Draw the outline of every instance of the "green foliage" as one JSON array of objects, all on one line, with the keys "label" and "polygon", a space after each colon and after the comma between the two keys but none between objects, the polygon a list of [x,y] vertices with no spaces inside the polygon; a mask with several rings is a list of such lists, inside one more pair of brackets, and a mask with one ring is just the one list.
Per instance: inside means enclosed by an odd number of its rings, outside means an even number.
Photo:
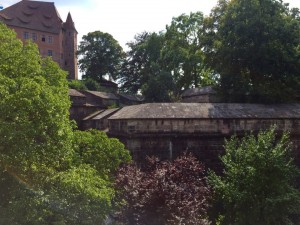
[{"label": "green foliage", "polygon": [[203,34],[203,17],[202,13],[198,12],[187,15],[183,14],[173,19],[170,26],[166,26],[166,32],[154,33],[145,32],[135,36],[135,40],[127,44],[130,49],[127,53],[127,57],[122,66],[119,76],[122,91],[134,94],[141,91],[148,102],[168,102],[177,97],[183,89],[187,88],[211,85],[216,84],[216,78],[213,72],[205,62],[205,57],[202,51],[201,43]]},{"label": "green foliage", "polygon": [[102,224],[113,207],[112,203],[115,193],[112,185],[113,179],[112,174],[122,162],[128,162],[130,157],[128,152],[120,142],[115,139],[110,139],[104,134],[97,131],[81,132],[72,130],[72,125],[69,119],[69,111],[70,103],[68,93],[68,84],[65,72],[60,69],[58,65],[49,58],[41,59],[37,46],[31,43],[24,45],[16,37],[15,33],[0,23],[0,176],[0,224],[18,225],[16,224],[33,225],[55,224],[66,225]]},{"label": "green foliage", "polygon": [[141,91],[142,89],[143,96],[145,96],[147,102],[170,102],[172,98],[174,90],[175,90],[175,85],[173,81],[173,78],[171,74],[166,72],[161,72],[155,76],[151,77],[148,82],[143,85]]},{"label": "green foliage", "polygon": [[277,140],[275,127],[268,131],[261,131],[257,137],[252,134],[247,136],[240,140],[236,137],[226,141],[225,147],[226,153],[221,157],[224,167],[224,172],[223,176],[218,176],[214,173],[210,173],[210,182],[215,192],[216,196],[223,204],[224,209],[221,212],[221,224],[228,224],[232,225],[237,224],[250,225],[254,224],[269,225],[273,225],[294,224],[292,220],[292,216],[299,215],[300,199],[300,191],[294,185],[295,179],[299,174],[299,169],[293,163],[291,155],[291,148],[288,135],[286,132]]},{"label": "green foliage", "polygon": [[88,89],[85,84],[84,81],[80,80],[69,80],[69,88],[77,90],[86,90]]},{"label": "green foliage", "polygon": [[89,90],[93,91],[108,92],[114,92],[114,90],[112,90],[109,88],[101,86],[100,82],[98,82],[91,78],[86,78],[82,80],[70,80],[69,83],[69,88],[75,89],[78,90]]},{"label": "green foliage", "polygon": [[171,25],[166,25],[165,43],[161,53],[164,66],[170,71],[172,71],[178,92],[184,88],[207,86],[215,83],[213,73],[206,64],[204,59],[204,55],[202,51],[201,46],[203,31],[203,24],[204,18],[202,12],[196,12],[189,15],[183,14],[172,19]]},{"label": "green foliage", "polygon": [[[169,101],[174,90],[174,83],[170,72],[165,71],[162,67],[160,53],[164,43],[164,35],[162,34],[144,32],[135,36],[135,41],[128,43],[130,49],[127,53],[127,60],[123,64],[120,74],[121,90],[124,92],[135,94],[140,90],[145,97],[146,101],[150,102],[157,101],[155,102]],[[158,85],[161,88],[158,90]]]},{"label": "green foliage", "polygon": [[220,85],[219,90],[226,101],[255,102],[268,102],[293,101],[300,84],[299,69],[300,63],[299,58],[300,50],[299,52],[300,41],[299,37],[300,29],[299,16],[296,9],[290,10],[282,1],[276,0],[232,0],[230,1],[220,0],[216,8],[214,8],[210,17],[206,19],[204,28],[206,33],[203,47],[205,54],[210,66],[220,75]]},{"label": "green foliage", "polygon": [[130,161],[130,155],[128,151],[124,149],[124,145],[116,139],[108,138],[106,134],[97,130],[91,130],[87,131],[74,131],[74,153],[72,166],[68,170],[60,172],[50,180],[52,189],[49,190],[48,201],[55,202],[57,214],[63,216],[64,220],[67,224],[102,224],[114,207],[112,203],[115,196],[115,191],[113,187],[113,176],[120,164]]},{"label": "green foliage", "polygon": [[106,176],[104,179],[100,173],[90,165],[86,164],[80,164],[79,166],[73,167],[66,171],[60,173],[51,180],[52,184],[52,188],[47,196],[45,197],[50,205],[55,205],[54,211],[56,216],[61,215],[66,224],[80,224],[84,225],[99,224],[103,223],[113,208],[112,201],[115,195],[115,192],[110,181],[106,180]]},{"label": "green foliage", "polygon": [[15,38],[15,34],[0,23],[0,38],[1,42],[0,55],[0,137],[0,145],[1,163],[3,167],[12,166],[25,176],[26,174],[41,168],[64,168],[72,155],[71,144],[72,133],[69,118],[69,112],[70,102],[68,96],[66,73],[61,70],[58,65],[48,58],[40,59],[39,53],[37,47],[31,43],[23,46],[21,42]]},{"label": "green foliage", "polygon": [[124,149],[124,145],[116,139],[112,138],[108,138],[105,133],[97,130],[89,130],[84,132],[82,131],[75,131],[74,135],[75,153],[76,155],[75,160],[76,164],[87,164],[96,169],[101,176],[106,179],[110,180],[109,175],[114,174],[116,169],[118,168],[120,164],[125,163],[130,161],[130,155],[128,151]]},{"label": "green foliage", "polygon": [[101,91],[101,87],[99,83],[100,82],[98,82],[91,78],[87,78],[81,81],[84,83],[88,90],[95,91]]},{"label": "green foliage", "polygon": [[79,66],[81,71],[84,72],[83,78],[91,78],[96,81],[101,82],[105,74],[115,79],[119,70],[120,65],[124,55],[122,48],[119,44],[110,34],[99,31],[95,31],[83,36],[79,46],[77,54],[81,56],[79,60]]}]

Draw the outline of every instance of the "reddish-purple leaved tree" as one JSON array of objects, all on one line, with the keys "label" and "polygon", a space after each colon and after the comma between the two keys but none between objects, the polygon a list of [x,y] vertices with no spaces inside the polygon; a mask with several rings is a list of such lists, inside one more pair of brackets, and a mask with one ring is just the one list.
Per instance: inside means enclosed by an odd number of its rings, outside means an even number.
[{"label": "reddish-purple leaved tree", "polygon": [[160,161],[156,158],[148,158],[146,168],[142,169],[133,164],[123,166],[118,172],[116,179],[116,186],[120,193],[119,198],[125,202],[124,206],[119,211],[117,218],[122,224],[139,225],[205,225],[210,223],[207,220],[207,213],[211,192],[206,182],[204,171],[204,166],[195,157],[190,154],[185,154],[173,161]]}]

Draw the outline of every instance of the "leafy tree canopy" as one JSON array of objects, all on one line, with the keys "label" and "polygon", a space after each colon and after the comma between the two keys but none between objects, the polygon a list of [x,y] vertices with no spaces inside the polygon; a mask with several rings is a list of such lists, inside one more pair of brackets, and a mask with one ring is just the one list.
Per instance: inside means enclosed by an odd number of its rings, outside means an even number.
[{"label": "leafy tree canopy", "polygon": [[179,92],[183,89],[194,87],[198,87],[210,85],[215,83],[212,70],[209,69],[204,60],[204,55],[201,48],[201,45],[203,33],[203,24],[204,18],[202,12],[196,12],[189,15],[184,14],[173,18],[171,24],[166,26],[165,43],[161,52],[163,64],[168,70],[172,71],[177,88],[177,92]]},{"label": "leafy tree canopy", "polygon": [[109,176],[106,179],[111,180],[110,175],[115,173],[120,164],[130,161],[130,156],[129,152],[124,149],[124,145],[115,138],[108,138],[106,134],[97,130],[91,130],[87,131],[75,131],[74,146],[76,158],[75,159],[76,164],[88,164],[95,168],[103,177]]},{"label": "leafy tree canopy", "polygon": [[112,186],[113,179],[112,174],[122,162],[128,162],[130,156],[122,144],[115,139],[110,139],[104,134],[98,131],[80,132],[74,132],[69,117],[69,111],[70,103],[68,93],[68,83],[66,79],[66,73],[60,69],[58,65],[49,58],[41,59],[37,46],[29,42],[25,45],[17,39],[15,33],[0,22],[0,171],[0,223],[14,225],[18,224],[33,225],[56,224],[66,225],[71,224],[102,224],[113,207],[115,192]]},{"label": "leafy tree canopy", "polygon": [[68,84],[69,88],[79,90],[86,90],[88,89],[85,84],[86,83],[81,80],[70,80]]},{"label": "leafy tree canopy", "polygon": [[115,79],[118,73],[120,65],[124,56],[123,49],[119,44],[110,34],[99,31],[95,31],[83,36],[79,46],[77,54],[80,56],[79,62],[79,66],[80,70],[84,73],[83,78],[91,78],[101,83],[103,76],[107,75]]},{"label": "leafy tree canopy", "polygon": [[290,10],[286,4],[278,0],[220,0],[217,6],[213,9],[210,17],[206,19],[205,28],[206,36],[203,47],[209,63],[214,70],[220,75],[220,91],[226,101],[247,101],[274,102],[292,100],[295,93],[299,87],[299,68],[300,64],[299,57],[300,52],[299,50],[300,42],[299,35],[300,31],[299,14],[299,10],[295,9]]},{"label": "leafy tree canopy", "polygon": [[285,133],[277,140],[275,128],[269,130],[260,132],[257,137],[252,134],[240,140],[235,136],[226,142],[225,147],[226,153],[221,158],[224,168],[224,172],[223,176],[218,176],[212,172],[210,175],[210,182],[218,199],[222,202],[224,209],[220,211],[220,216],[221,224],[237,224],[250,225],[254,224],[265,225],[273,225],[296,224],[292,219],[295,214],[299,216],[300,198],[300,190],[294,186],[295,179],[299,174],[299,168],[293,165],[291,154],[291,147],[287,133]]},{"label": "leafy tree canopy", "polygon": [[29,171],[38,169],[40,166],[61,169],[65,168],[65,164],[70,158],[72,154],[71,143],[72,135],[72,131],[69,119],[69,112],[70,102],[68,96],[66,73],[61,70],[58,65],[48,58],[41,59],[37,48],[34,44],[30,43],[23,45],[21,41],[17,40],[14,33],[0,23],[0,38],[1,42],[0,55],[0,138],[1,166],[5,168],[13,167],[13,169],[24,175]]},{"label": "leafy tree canopy", "polygon": [[120,74],[121,90],[127,92],[135,94],[140,90],[148,102],[157,102],[170,101],[174,88],[174,82],[171,73],[163,69],[160,56],[164,41],[164,33],[151,33],[145,32],[135,36],[135,41],[128,43],[130,49],[127,53],[127,57],[122,66]]},{"label": "leafy tree canopy", "polygon": [[82,80],[69,80],[69,88],[75,89],[78,90],[89,90],[93,91],[108,92],[115,92],[111,88],[103,86],[98,82],[91,78],[86,78]]},{"label": "leafy tree canopy", "polygon": [[[199,12],[188,15],[183,14],[173,19],[170,25],[166,27],[166,32],[154,33],[145,32],[135,36],[135,40],[128,43],[130,49],[127,53],[127,57],[122,66],[119,76],[122,91],[133,93],[140,91],[145,95],[147,101],[167,101],[174,100],[181,92],[184,89],[195,87],[211,85],[216,82],[213,71],[209,69],[204,59],[205,57],[202,51],[200,44],[203,34],[203,23],[204,19],[202,13]],[[161,87],[163,91],[157,91],[159,83],[162,83]],[[165,84],[166,78],[170,80]]]}]

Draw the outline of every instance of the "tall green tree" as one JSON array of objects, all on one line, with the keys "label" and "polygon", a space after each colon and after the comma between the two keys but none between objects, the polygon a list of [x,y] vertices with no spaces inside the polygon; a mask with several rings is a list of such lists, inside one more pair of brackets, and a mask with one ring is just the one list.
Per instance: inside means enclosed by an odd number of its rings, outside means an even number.
[{"label": "tall green tree", "polygon": [[257,137],[252,134],[245,137],[240,140],[236,137],[226,141],[225,148],[225,154],[221,158],[224,168],[223,176],[218,176],[212,172],[210,175],[210,182],[216,195],[216,199],[219,199],[223,205],[223,209],[220,213],[221,224],[240,225],[250,225],[254,224],[263,225],[271,225],[298,224],[293,220],[297,214],[299,220],[300,195],[300,191],[295,185],[295,179],[298,178],[300,170],[293,163],[292,152],[288,134],[286,132],[278,139],[275,128],[269,130],[260,132]]},{"label": "tall green tree", "polygon": [[165,43],[161,53],[164,66],[170,71],[172,71],[178,92],[184,89],[209,85],[215,83],[212,70],[207,65],[204,60],[204,55],[202,51],[200,43],[202,42],[203,30],[203,24],[204,18],[201,12],[187,14],[183,14],[173,18],[171,24],[166,26]]},{"label": "tall green tree", "polygon": [[70,102],[68,94],[68,84],[65,72],[60,69],[58,65],[49,58],[40,58],[38,47],[30,42],[24,45],[16,38],[16,34],[0,22],[0,176],[0,224],[8,224],[15,225],[19,224],[30,225],[59,224],[63,225],[103,224],[109,213],[113,208],[113,201],[115,192],[112,186],[113,179],[112,174],[121,162],[128,162],[130,157],[128,152],[120,142],[115,139],[110,139],[104,134],[98,131],[80,132],[74,132],[72,124],[69,119],[69,112]]},{"label": "tall green tree", "polygon": [[114,175],[120,165],[129,162],[131,158],[129,153],[121,142],[113,138],[108,138],[105,133],[97,130],[91,130],[87,131],[75,131],[74,136],[73,147],[74,153],[71,166],[66,170],[60,172],[51,178],[50,183],[51,189],[47,189],[47,201],[56,205],[56,209],[52,209],[54,216],[61,216],[66,224],[78,224],[82,225],[103,224],[109,215],[114,209],[118,203],[115,199],[115,190],[113,186],[114,179]]},{"label": "tall green tree", "polygon": [[169,102],[174,100],[174,93],[176,88],[171,73],[163,71],[154,76],[150,77],[148,81],[143,85],[141,91],[147,102]]},{"label": "tall green tree", "polygon": [[69,114],[70,100],[69,102],[66,74],[49,58],[41,59],[37,48],[34,44],[30,43],[23,45],[21,41],[17,40],[14,33],[0,23],[0,38],[1,42],[0,55],[0,109],[1,113],[0,118],[0,146],[1,162],[2,168],[12,168],[25,176],[29,170],[36,170],[37,165],[59,169],[65,168],[65,164],[72,154],[71,144],[72,134],[72,130],[69,118]]},{"label": "tall green tree", "polygon": [[[58,171],[62,171],[67,169],[72,159],[73,152],[72,147],[72,128],[69,119],[69,112],[70,102],[68,96],[66,73],[59,68],[58,65],[48,58],[41,60],[37,46],[31,43],[23,45],[21,41],[16,38],[16,34],[4,25],[0,24],[0,94],[1,98],[0,103],[0,108],[1,112],[0,119],[0,185],[2,198],[1,199],[1,206],[3,214],[9,221],[7,224],[12,224],[16,223],[17,218],[21,218],[26,209],[30,207],[30,196],[39,196],[39,190],[42,190],[47,180],[51,177]],[[19,207],[24,209],[24,211],[20,211],[18,216],[16,205],[17,201],[20,203]],[[29,221],[38,213],[32,213],[32,217],[28,217]],[[38,199],[33,197],[33,202]],[[26,218],[23,223],[26,224]]]},{"label": "tall green tree", "polygon": [[79,66],[80,70],[84,73],[82,78],[91,78],[99,82],[103,79],[103,76],[107,75],[110,77],[115,79],[117,75],[122,61],[124,56],[124,53],[122,48],[116,40],[110,34],[99,31],[95,31],[87,34],[82,37],[82,40],[79,45],[77,54],[79,55]]},{"label": "tall green tree", "polygon": [[[137,93],[142,88],[143,84],[148,81],[151,74],[156,73],[159,68],[158,63],[159,65],[160,50],[162,46],[163,40],[163,36],[155,33],[144,32],[136,35],[133,41],[126,44],[129,48],[126,54],[126,59],[123,64],[120,72],[119,77],[121,85],[121,90],[124,92],[133,93]],[[151,42],[151,44],[148,43]]]},{"label": "tall green tree", "polygon": [[210,65],[220,76],[220,91],[227,101],[247,101],[274,102],[292,100],[295,95],[295,91],[299,88],[299,53],[299,49],[300,41],[299,37],[300,29],[299,16],[296,9],[290,10],[286,4],[279,0],[220,0],[216,8],[212,11],[211,16],[207,18],[205,27],[206,37],[203,47]]},{"label": "tall green tree", "polygon": [[[170,101],[174,87],[174,81],[171,72],[163,69],[160,54],[161,56],[161,50],[164,44],[164,33],[151,33],[145,32],[135,36],[135,40],[127,44],[130,49],[127,53],[127,57],[123,65],[120,74],[121,91],[127,92],[135,94],[140,90],[148,102],[156,101],[157,102]],[[157,91],[157,86],[161,87],[160,91]]]}]

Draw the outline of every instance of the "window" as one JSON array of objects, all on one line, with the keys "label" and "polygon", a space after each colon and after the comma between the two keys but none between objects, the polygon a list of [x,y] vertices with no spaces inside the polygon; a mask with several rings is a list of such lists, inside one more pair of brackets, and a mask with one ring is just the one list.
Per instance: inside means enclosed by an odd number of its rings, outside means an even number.
[{"label": "window", "polygon": [[48,50],[48,56],[51,56],[52,58],[53,54],[52,50]]},{"label": "window", "polygon": [[36,33],[32,33],[32,40],[35,41],[37,40],[37,36]]},{"label": "window", "polygon": [[45,35],[42,35],[42,40],[41,38],[42,42],[44,42],[46,41]]},{"label": "window", "polygon": [[52,36],[48,36],[48,43],[53,43],[53,37]]},{"label": "window", "polygon": [[23,36],[25,40],[26,39],[29,39],[29,32],[24,32]]}]

